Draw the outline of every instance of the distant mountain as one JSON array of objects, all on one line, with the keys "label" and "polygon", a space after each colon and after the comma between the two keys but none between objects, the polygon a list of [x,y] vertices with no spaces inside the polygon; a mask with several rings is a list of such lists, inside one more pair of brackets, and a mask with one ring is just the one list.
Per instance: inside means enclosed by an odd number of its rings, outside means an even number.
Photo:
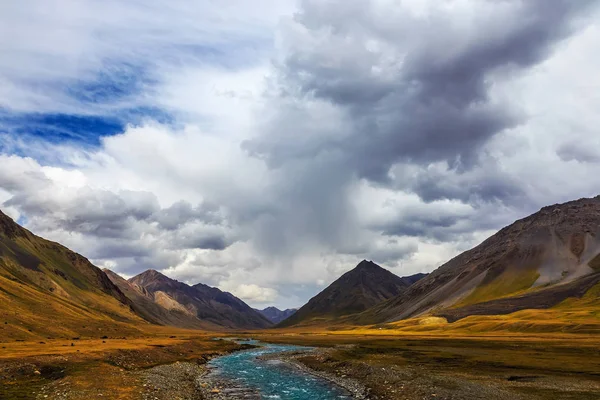
[{"label": "distant mountain", "polygon": [[290,317],[278,325],[282,327],[310,323],[362,312],[375,305],[403,293],[410,286],[425,275],[420,274],[409,277],[401,278],[371,261],[363,260],[352,270],[346,273],[317,295]]},{"label": "distant mountain", "polygon": [[56,337],[117,335],[140,332],[135,326],[147,323],[133,312],[133,305],[120,289],[114,285],[104,272],[92,264],[84,257],[57,243],[46,240],[33,234],[16,223],[9,217],[0,211],[0,305],[0,336],[4,339],[12,338],[25,339],[37,336]]},{"label": "distant mountain", "polygon": [[290,309],[280,310],[275,307],[268,307],[262,310],[254,309],[263,315],[275,324],[279,323],[288,318],[295,313],[298,309]]},{"label": "distant mountain", "polygon": [[580,298],[600,282],[600,196],[545,207],[535,214],[520,220],[501,230],[476,247],[459,255],[446,263],[399,295],[375,306],[355,318],[354,323],[369,324],[403,319],[426,314],[441,316],[453,321],[472,315],[506,314],[525,309],[538,309],[554,307],[568,298]]},{"label": "distant mountain", "polygon": [[219,328],[219,326],[208,322],[201,321],[184,307],[171,298],[166,294],[159,292],[152,293],[144,288],[128,281],[112,271],[104,268],[104,271],[112,282],[120,289],[131,302],[133,310],[144,319],[155,324],[194,329],[212,329]]},{"label": "distant mountain", "polygon": [[212,324],[222,328],[239,329],[257,329],[269,327],[273,324],[265,317],[231,294],[203,284],[197,284],[193,286],[171,279],[154,270],[148,270],[128,280],[130,284],[146,291],[160,304],[166,308],[177,309],[194,316],[202,322]]}]

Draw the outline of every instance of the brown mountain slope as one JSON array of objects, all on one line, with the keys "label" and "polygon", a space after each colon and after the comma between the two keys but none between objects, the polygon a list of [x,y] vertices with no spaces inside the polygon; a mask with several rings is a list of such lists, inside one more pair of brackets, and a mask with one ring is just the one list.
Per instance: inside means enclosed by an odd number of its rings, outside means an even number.
[{"label": "brown mountain slope", "polygon": [[278,326],[285,327],[301,324],[311,323],[315,319],[334,318],[361,312],[379,303],[402,293],[412,284],[424,276],[423,274],[402,278],[397,276],[385,269],[370,261],[363,260],[352,270],[346,273],[317,295],[290,317],[281,322]]},{"label": "brown mountain slope", "polygon": [[24,339],[37,336],[53,337],[78,336],[99,336],[138,331],[133,325],[147,323],[132,312],[130,300],[109,280],[105,273],[90,263],[87,259],[59,244],[40,238],[17,224],[0,211],[0,305],[0,337],[7,339],[12,338]]},{"label": "brown mountain slope", "polygon": [[104,271],[110,279],[125,295],[131,301],[135,312],[146,320],[155,324],[194,329],[218,329],[219,327],[213,324],[201,321],[189,312],[181,305],[162,292],[152,293],[143,288],[131,283],[112,271],[104,268]]},{"label": "brown mountain slope", "polygon": [[353,322],[365,324],[399,320],[428,313],[445,316],[452,320],[470,315],[501,314],[528,308],[547,308],[558,304],[568,297],[579,297],[597,281],[595,271],[600,270],[600,197],[589,199],[581,199],[563,204],[544,207],[538,212],[503,229],[476,247],[457,256],[414,285],[407,291],[370,309],[354,318]]},{"label": "brown mountain slope", "polygon": [[178,304],[184,307],[186,311],[206,323],[210,323],[224,328],[235,329],[257,329],[266,328],[272,325],[270,321],[239,299],[229,293],[201,284],[190,286],[169,278],[154,270],[148,270],[130,279],[130,283],[145,289],[155,297],[163,295],[173,300]]}]

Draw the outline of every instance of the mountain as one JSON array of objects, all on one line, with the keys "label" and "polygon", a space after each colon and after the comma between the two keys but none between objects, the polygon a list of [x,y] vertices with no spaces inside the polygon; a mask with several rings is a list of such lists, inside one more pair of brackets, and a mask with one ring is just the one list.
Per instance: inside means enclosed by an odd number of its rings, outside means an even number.
[{"label": "mountain", "polygon": [[197,284],[193,286],[171,279],[154,270],[148,270],[128,280],[128,282],[136,287],[144,290],[154,298],[156,302],[169,309],[177,309],[195,317],[204,323],[212,324],[221,328],[240,329],[259,329],[268,327],[272,325],[268,319],[231,294],[203,284]]},{"label": "mountain", "polygon": [[54,337],[95,336],[123,334],[140,332],[134,325],[146,324],[143,320],[133,312],[133,305],[120,289],[112,283],[105,273],[91,263],[84,257],[57,243],[46,240],[33,234],[16,223],[9,217],[0,211],[0,305],[0,337],[7,338],[25,339],[37,336]]},{"label": "mountain", "polygon": [[112,271],[105,269],[103,270],[109,278],[125,295],[131,301],[133,310],[145,320],[155,324],[194,329],[210,329],[219,328],[216,325],[206,322],[201,321],[181,305],[167,295],[161,292],[151,293],[146,289],[128,281]]},{"label": "mountain", "polygon": [[346,273],[317,295],[290,317],[278,325],[283,327],[314,322],[325,319],[329,319],[362,312],[375,305],[402,293],[415,282],[422,278],[424,274],[419,274],[415,276],[402,278],[395,275],[371,261],[363,260],[352,270]]},{"label": "mountain", "polygon": [[275,307],[268,307],[262,310],[254,309],[257,311],[268,319],[275,324],[279,323],[288,318],[295,313],[298,309],[290,309],[280,310]]},{"label": "mountain", "polygon": [[354,323],[369,324],[403,319],[426,314],[441,316],[452,322],[470,315],[487,315],[506,314],[525,309],[542,309],[556,306],[568,298],[580,298],[600,283],[600,196],[545,207],[535,214],[517,221],[501,230],[476,247],[455,257],[399,295],[375,306],[353,319]]}]

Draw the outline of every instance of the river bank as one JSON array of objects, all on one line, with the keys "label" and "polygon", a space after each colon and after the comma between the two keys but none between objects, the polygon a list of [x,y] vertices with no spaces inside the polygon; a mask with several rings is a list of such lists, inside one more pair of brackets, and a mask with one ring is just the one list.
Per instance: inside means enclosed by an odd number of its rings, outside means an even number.
[{"label": "river bank", "polygon": [[[138,400],[146,398],[155,399],[144,395],[150,393],[152,388],[147,379],[145,373],[155,367],[179,363],[195,365],[200,368],[212,359],[248,347],[229,341],[212,341],[212,335],[204,334],[180,336],[171,334],[165,336],[126,338],[80,339],[65,339],[30,342],[2,342],[0,348],[0,399],[5,400],[57,399],[62,400],[112,399],[127,399]],[[184,387],[189,379],[180,374],[181,387]]]},{"label": "river bank", "polygon": [[315,335],[261,335],[259,340],[275,343],[289,343],[319,347],[320,351],[298,356],[294,360],[312,370],[357,381],[369,390],[368,397],[373,400],[437,400],[441,399],[464,400],[588,400],[600,397],[600,339],[594,336],[586,337],[556,337],[544,336],[512,337],[508,336],[456,338],[403,336]]},{"label": "river bank", "polygon": [[[425,399],[548,400],[552,399],[587,400],[600,397],[600,349],[598,337],[560,336],[461,338],[412,337],[403,336],[373,337],[354,335],[292,335],[253,333],[252,336],[264,342],[315,347],[313,351],[270,356],[341,386],[356,394],[352,385],[359,385],[368,390],[368,399],[408,400]],[[0,347],[0,398],[11,400],[47,399],[74,400],[100,399],[165,400],[244,399],[259,398],[256,393],[237,386],[229,379],[211,373],[211,360],[231,354],[245,347],[229,340],[213,340],[213,335],[198,336],[168,335],[163,337],[80,340],[59,340],[39,342],[3,342]]]},{"label": "river bank", "polygon": [[[177,362],[172,364],[157,366],[141,373],[144,379],[144,400],[190,399],[215,400],[237,400],[242,399],[251,400],[264,398],[257,389],[247,385],[241,384],[239,380],[229,378],[209,363],[201,365],[187,362]],[[347,377],[341,377],[328,373],[311,369],[297,360],[298,357],[320,354],[325,349],[307,349],[291,352],[287,351],[272,353],[256,357],[259,362],[289,373],[292,368],[294,374],[306,374],[328,382],[342,389],[340,393],[345,393],[347,399],[368,399],[366,388],[357,381]],[[286,398],[283,393],[277,398]]]}]

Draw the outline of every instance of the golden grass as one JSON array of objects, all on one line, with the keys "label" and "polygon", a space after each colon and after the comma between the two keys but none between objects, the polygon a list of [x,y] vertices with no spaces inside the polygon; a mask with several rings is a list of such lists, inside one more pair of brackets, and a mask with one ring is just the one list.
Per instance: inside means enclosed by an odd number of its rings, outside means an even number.
[{"label": "golden grass", "polygon": [[95,337],[133,334],[144,332],[139,329],[147,325],[143,320],[132,313],[129,308],[110,296],[94,292],[83,293],[86,299],[87,306],[69,299],[22,284],[0,276],[0,330],[0,341],[20,339],[21,340],[32,340],[37,338],[86,336]]},{"label": "golden grass", "polygon": [[526,291],[531,288],[540,275],[535,268],[509,268],[491,282],[487,284],[483,284],[474,289],[470,294],[460,301],[452,306],[454,307],[460,307],[496,299],[509,296],[513,296]]},{"label": "golden grass", "polygon": [[329,335],[407,336],[424,336],[454,337],[487,336],[493,337],[504,336],[510,337],[521,336],[558,336],[562,335],[586,337],[591,335],[600,338],[600,284],[597,284],[581,298],[569,298],[553,308],[536,310],[531,309],[503,315],[470,316],[449,324],[446,319],[428,315],[389,323],[364,326],[331,326],[325,321],[311,325],[285,329],[274,330],[272,332],[287,335],[306,335],[310,334]]},{"label": "golden grass", "polygon": [[71,394],[70,399],[86,400],[91,398],[134,399],[140,398],[142,383],[139,371],[156,365],[172,363],[178,361],[206,362],[207,357],[224,354],[240,347],[232,341],[212,341],[213,334],[203,332],[164,328],[155,330],[152,336],[127,339],[112,339],[100,340],[96,339],[72,341],[54,340],[43,343],[35,342],[20,342],[2,343],[0,347],[0,399],[12,400],[34,398],[33,393],[39,393],[43,387],[53,387],[45,393],[61,392],[67,389]]}]

